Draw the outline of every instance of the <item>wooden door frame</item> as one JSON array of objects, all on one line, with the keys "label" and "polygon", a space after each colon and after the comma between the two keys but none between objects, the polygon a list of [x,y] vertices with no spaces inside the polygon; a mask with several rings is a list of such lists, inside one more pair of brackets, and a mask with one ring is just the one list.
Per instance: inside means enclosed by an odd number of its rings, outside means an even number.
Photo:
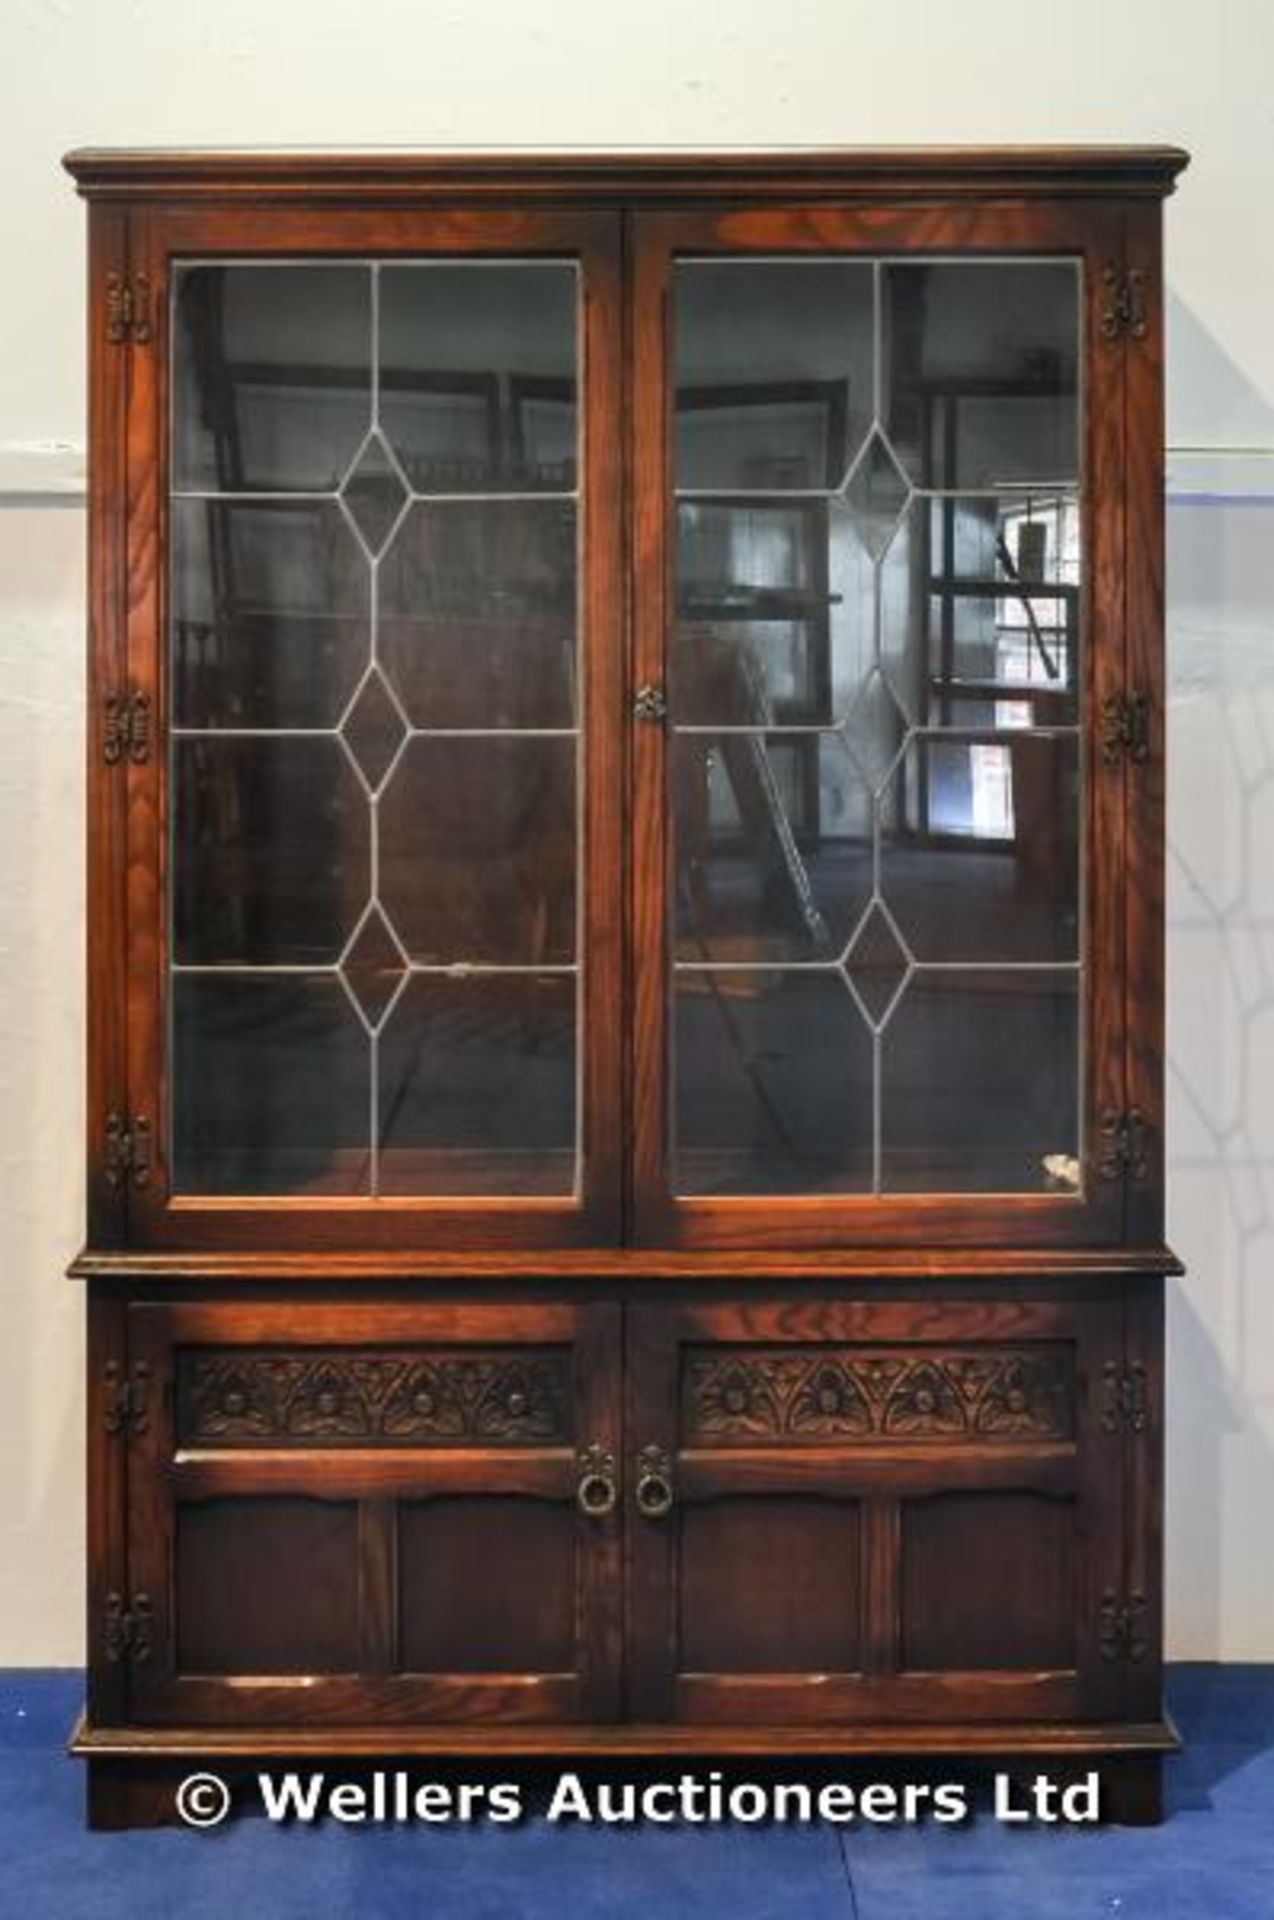
[{"label": "wooden door frame", "polygon": [[[132,1441],[127,1472],[127,1588],[147,1603],[150,1651],[129,1665],[129,1717],[140,1724],[161,1726],[233,1723],[350,1725],[378,1721],[449,1723],[474,1717],[519,1723],[603,1721],[617,1718],[621,1697],[621,1509],[595,1517],[575,1513],[577,1671],[568,1675],[413,1674],[394,1667],[397,1621],[392,1507],[396,1499],[507,1492],[575,1505],[581,1454],[595,1444],[619,1458],[621,1310],[615,1303],[512,1299],[479,1304],[334,1302],[315,1297],[305,1301],[139,1301],[126,1308],[129,1366],[147,1370],[147,1419]],[[572,1444],[362,1446],[183,1445],[178,1428],[175,1366],[181,1346],[204,1345],[223,1352],[260,1347],[346,1350],[446,1346],[516,1348],[521,1344],[568,1346],[574,1391]],[[359,1516],[360,1631],[364,1664],[357,1673],[269,1680],[243,1676],[183,1676],[177,1669],[175,1522],[179,1501],[254,1494],[356,1502]]]},{"label": "wooden door frame", "polygon": [[[1125,691],[1125,347],[1106,333],[1104,271],[1125,259],[1125,209],[1115,202],[1004,199],[969,205],[941,204],[752,207],[636,214],[629,281],[633,329],[634,681],[666,685],[672,605],[670,378],[672,263],[676,256],[916,254],[1078,257],[1083,268],[1085,660],[1083,756],[1087,799],[1082,838],[1087,912],[1086,987],[1082,1025],[1084,1186],[1079,1195],[859,1196],[679,1198],[672,1191],[669,981],[673,856],[665,729],[639,726],[632,746],[632,817],[637,824],[630,867],[634,1031],[634,1232],[637,1243],[706,1250],[926,1244],[973,1247],[1119,1245],[1125,1240],[1124,1181],[1102,1173],[1104,1120],[1125,1108],[1124,923],[1127,873],[1123,771],[1103,764],[1100,729],[1104,704]],[[1153,206],[1139,211],[1146,222],[1159,219]]]},{"label": "wooden door frame", "polygon": [[[637,1304],[629,1309],[625,1369],[626,1459],[632,1476],[642,1449],[655,1444],[668,1458],[676,1496],[710,1500],[725,1494],[802,1492],[861,1500],[862,1671],[843,1675],[679,1675],[678,1654],[677,1507],[665,1520],[643,1521],[630,1495],[626,1562],[630,1711],[639,1722],[719,1724],[837,1722],[1116,1720],[1125,1712],[1123,1669],[1102,1647],[1103,1598],[1123,1587],[1129,1528],[1124,1431],[1113,1400],[1124,1356],[1124,1310],[1119,1288],[1073,1286],[1063,1296],[1025,1287],[994,1296],[950,1289],[939,1302],[895,1287],[828,1301],[791,1296]],[[892,1450],[851,1440],[797,1448],[768,1441],[697,1450],[680,1431],[681,1351],[686,1344],[761,1345],[976,1345],[990,1358],[1013,1342],[1069,1341],[1075,1348],[1073,1438],[1068,1447],[1006,1443],[982,1450],[981,1460],[945,1441]],[[1071,1498],[1076,1502],[1075,1668],[1060,1672],[910,1673],[900,1665],[901,1588],[900,1519],[903,1500],[997,1485]],[[1148,1592],[1158,1589],[1141,1559]]]},{"label": "wooden door frame", "polygon": [[[94,616],[104,673],[117,620],[128,683],[150,701],[154,747],[145,763],[114,770],[126,795],[126,846],[111,827],[116,790],[97,789],[92,870],[98,891],[115,881],[125,892],[118,1000],[126,1006],[126,1061],[117,1096],[126,1111],[149,1121],[151,1156],[145,1184],[130,1183],[121,1233],[137,1248],[237,1249],[435,1247],[494,1250],[612,1243],[620,1238],[624,1179],[622,1036],[625,1025],[623,956],[625,615],[622,542],[622,443],[614,423],[622,397],[621,222],[617,211],[489,208],[177,205],[136,206],[128,212],[130,272],[146,275],[152,335],[115,350],[127,368],[126,430],[127,504],[123,522],[105,520],[118,483],[104,413],[119,391],[105,393],[93,445],[97,521]],[[174,1196],[169,1192],[169,1082],[165,1028],[167,1002],[167,524],[170,267],[176,260],[222,256],[336,260],[344,256],[573,259],[580,266],[580,353],[584,447],[580,497],[584,528],[578,614],[583,687],[580,769],[582,1019],[579,1062],[580,1190],[575,1198],[387,1198],[382,1200]],[[92,1114],[91,1157],[99,1182],[107,1151],[104,1109]],[[93,1002],[117,1002],[113,974],[95,963]],[[98,205],[92,213],[102,237],[120,216]],[[103,1211],[121,1219],[118,1193]]]}]

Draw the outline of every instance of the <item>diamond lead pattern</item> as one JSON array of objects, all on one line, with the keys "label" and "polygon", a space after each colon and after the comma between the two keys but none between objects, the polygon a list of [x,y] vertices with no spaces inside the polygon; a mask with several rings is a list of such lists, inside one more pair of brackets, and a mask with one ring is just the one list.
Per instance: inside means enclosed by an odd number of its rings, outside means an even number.
[{"label": "diamond lead pattern", "polygon": [[856,533],[873,560],[878,560],[888,545],[909,497],[910,485],[878,429],[874,429],[844,489]]},{"label": "diamond lead pattern", "polygon": [[343,721],[340,730],[348,750],[370,791],[374,794],[380,788],[396,758],[408,728],[379,670],[373,667],[366,676],[358,693]]},{"label": "diamond lead pattern", "polygon": [[877,901],[871,906],[844,959],[843,967],[856,995],[875,1027],[882,1027],[893,1009],[907,976],[909,959],[888,917]]},{"label": "diamond lead pattern", "polygon": [[399,519],[409,492],[382,438],[373,428],[341,487],[342,498],[370,556],[375,560],[382,554]]},{"label": "diamond lead pattern", "polygon": [[907,731],[907,724],[879,668],[873,665],[856,696],[846,720],[844,729],[852,755],[866,777],[874,793],[878,792],[897,758]]},{"label": "diamond lead pattern", "polygon": [[403,953],[383,913],[372,904],[339,966],[346,985],[368,1024],[373,1030],[380,1024],[394,999],[408,969]]}]

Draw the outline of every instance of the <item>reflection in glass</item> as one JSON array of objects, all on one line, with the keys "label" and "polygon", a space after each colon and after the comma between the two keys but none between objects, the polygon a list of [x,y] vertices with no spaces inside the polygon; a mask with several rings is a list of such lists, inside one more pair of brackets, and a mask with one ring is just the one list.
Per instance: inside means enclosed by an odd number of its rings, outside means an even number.
[{"label": "reflection in glass", "polygon": [[367,1043],[352,1006],[334,975],[223,974],[176,975],[172,983],[173,1045],[173,1187],[184,1193],[280,1193],[351,1194],[367,1190],[369,1163],[367,1124],[370,1064]]},{"label": "reflection in glass", "polygon": [[379,1189],[385,1193],[459,1193],[570,1194],[575,1178],[576,986],[571,975],[494,974],[462,980],[434,975],[413,975],[383,1029],[379,1058]]},{"label": "reflection in glass", "polygon": [[1040,1192],[1057,1189],[1056,1165],[1078,1155],[1078,976],[1073,972],[986,969],[913,974],[882,1036],[881,1185],[888,1192]]},{"label": "reflection in glass", "polygon": [[916,485],[951,489],[1002,488],[1007,483],[1078,483],[1079,272],[1073,262],[988,262],[889,263],[883,268],[885,423],[892,445]]},{"label": "reflection in glass", "polygon": [[896,459],[879,432],[875,431],[849,477],[844,490],[844,496],[855,531],[870,557],[877,561],[889,542],[909,494],[908,483]]},{"label": "reflection in glass", "polygon": [[866,433],[872,410],[873,275],[871,266],[841,261],[733,261],[687,261],[676,269],[676,451],[678,487],[702,489],[824,489],[838,487]]},{"label": "reflection in glass", "polygon": [[950,495],[913,501],[881,568],[881,654],[892,689],[914,725],[984,727],[1074,726],[1079,716],[1080,525],[1078,500],[1070,494],[1032,493],[1003,497]]},{"label": "reflection in glass", "polygon": [[844,730],[847,743],[873,792],[879,792],[896,763],[907,732],[906,722],[884,674],[874,667],[864,680],[857,697],[846,718]]},{"label": "reflection in glass", "polygon": [[870,1192],[873,1177],[872,1038],[839,971],[682,970],[676,976],[675,1027],[675,1142],[679,1192],[703,1194]]},{"label": "reflection in glass", "polygon": [[380,801],[380,898],[413,962],[433,964],[559,965],[576,958],[575,901],[576,835],[574,738],[512,735],[413,737]]},{"label": "reflection in glass", "polygon": [[843,951],[872,891],[872,802],[866,786],[839,735],[681,734],[673,746],[673,785],[677,828],[677,953],[687,961],[837,958]]},{"label": "reflection in glass", "polygon": [[422,493],[571,492],[576,484],[576,274],[569,264],[419,262],[381,267],[379,278],[379,403],[381,424],[414,490]]},{"label": "reflection in glass", "polygon": [[173,446],[174,487],[185,490],[322,492],[336,489],[371,425],[371,278],[365,266],[313,264],[301,268],[281,264],[190,265],[176,268],[173,356],[174,373]]},{"label": "reflection in glass", "polygon": [[380,568],[378,583],[379,658],[409,716],[417,726],[447,728],[569,728],[575,724],[576,511],[572,502],[538,501],[416,504]]},{"label": "reflection in glass", "polygon": [[677,523],[670,766],[675,858],[675,1184],[680,1192],[1045,1191],[1077,1152],[1081,956],[1079,274],[1073,261],[686,261],[675,269]]},{"label": "reflection in glass", "polygon": [[672,683],[678,718],[683,725],[829,725],[849,712],[874,655],[874,586],[871,566],[843,501],[775,499],[682,502],[678,509],[677,624]]},{"label": "reflection in glass", "polygon": [[1079,749],[1076,737],[1022,733],[968,740],[931,735],[914,736],[882,808],[879,885],[882,896],[915,958],[923,962],[1076,962],[1079,957]]},{"label": "reflection in glass", "polygon": [[370,640],[370,579],[356,539],[336,504],[328,501],[243,501],[183,499],[171,503],[171,655],[173,718],[177,727],[334,727],[365,668]]},{"label": "reflection in glass", "polygon": [[175,806],[173,878],[174,958],[179,964],[305,965],[335,962],[357,915],[350,907],[368,871],[369,834],[366,804],[358,781],[333,737],[207,736],[176,740],[173,751]]}]

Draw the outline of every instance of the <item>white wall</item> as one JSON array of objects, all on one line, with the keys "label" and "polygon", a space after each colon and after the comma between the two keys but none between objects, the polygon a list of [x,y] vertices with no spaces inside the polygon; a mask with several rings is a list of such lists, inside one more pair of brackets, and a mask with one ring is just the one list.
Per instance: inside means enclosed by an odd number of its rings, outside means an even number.
[{"label": "white wall", "polygon": [[1171,1080],[1172,1236],[1192,1269],[1171,1305],[1170,1642],[1176,1656],[1274,1659],[1274,1497],[1274,1272],[1274,1030],[1274,398],[1274,10],[1267,0],[1074,0],[1055,8],[1006,9],[1002,0],[768,0],[489,0],[481,7],[458,0],[198,0],[5,0],[0,19],[0,210],[0,994],[0,1665],[80,1659],[80,1298],[59,1276],[77,1241],[82,1096],[80,1074],[82,512],[75,496],[83,418],[82,213],[56,163],[71,144],[745,144],[1032,140],[1171,140],[1192,148],[1196,161],[1169,207],[1172,713]]}]

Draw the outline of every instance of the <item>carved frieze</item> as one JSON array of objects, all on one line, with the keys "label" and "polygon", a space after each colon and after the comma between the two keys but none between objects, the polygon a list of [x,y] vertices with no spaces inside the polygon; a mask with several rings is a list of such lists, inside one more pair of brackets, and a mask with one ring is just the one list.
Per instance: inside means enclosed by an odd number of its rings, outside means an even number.
[{"label": "carved frieze", "polygon": [[1030,1347],[985,1349],[910,1348],[690,1348],[683,1363],[681,1402],[683,1439],[693,1445],[764,1443],[768,1441],[1065,1440],[1074,1434],[1075,1394],[1073,1350],[1067,1346],[1043,1343]]},{"label": "carved frieze", "polygon": [[564,1351],[456,1351],[434,1352],[225,1349],[188,1349],[179,1356],[177,1375],[178,1438],[187,1444],[304,1444],[327,1445],[566,1444],[571,1436],[569,1355]]}]

